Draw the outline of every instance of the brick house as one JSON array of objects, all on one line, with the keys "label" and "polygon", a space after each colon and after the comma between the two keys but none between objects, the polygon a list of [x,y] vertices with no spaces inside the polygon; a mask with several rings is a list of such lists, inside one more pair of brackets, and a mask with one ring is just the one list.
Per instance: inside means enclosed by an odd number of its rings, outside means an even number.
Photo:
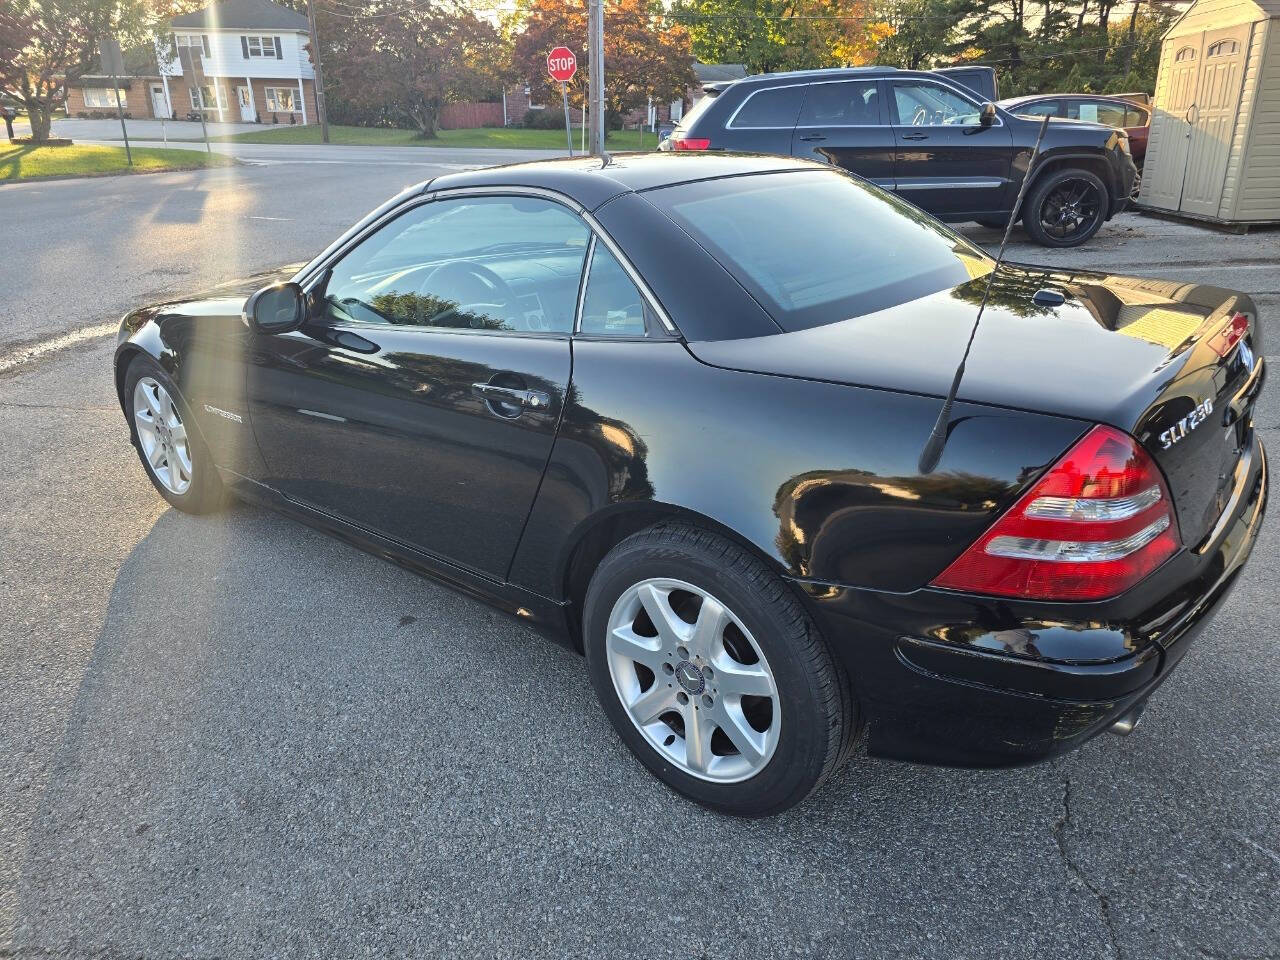
[{"label": "brick house", "polygon": [[[203,111],[206,119],[239,122],[315,123],[316,117],[314,73],[308,49],[309,31],[306,16],[266,0],[220,0],[208,8],[173,18],[169,47],[158,49],[159,82],[152,85],[152,116],[184,117],[190,112]],[[183,60],[192,64],[194,76],[184,70]]]},{"label": "brick house", "polygon": [[[116,102],[112,95],[112,78],[100,75],[87,75],[68,83],[65,90],[65,106],[68,116],[105,116],[113,118],[117,116]],[[150,75],[134,75],[116,78],[119,101],[126,115],[133,118],[146,118],[155,116],[152,93],[153,87],[160,90],[159,107],[164,110],[163,90],[159,73]]]}]

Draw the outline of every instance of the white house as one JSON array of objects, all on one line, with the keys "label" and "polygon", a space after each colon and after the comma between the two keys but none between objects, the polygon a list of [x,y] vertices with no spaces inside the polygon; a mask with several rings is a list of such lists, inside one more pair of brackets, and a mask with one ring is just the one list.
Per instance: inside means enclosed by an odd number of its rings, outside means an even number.
[{"label": "white house", "polygon": [[[295,11],[266,0],[221,0],[206,9],[177,17],[171,21],[172,35],[169,47],[156,50],[160,71],[159,91],[169,107],[169,116],[182,117],[190,112],[203,110],[207,118],[226,121],[300,123],[316,121],[314,71],[308,50],[309,34],[307,18]],[[188,58],[195,72],[185,70],[183,64]],[[189,50],[189,58],[179,54]],[[158,115],[158,102],[152,109]]]}]

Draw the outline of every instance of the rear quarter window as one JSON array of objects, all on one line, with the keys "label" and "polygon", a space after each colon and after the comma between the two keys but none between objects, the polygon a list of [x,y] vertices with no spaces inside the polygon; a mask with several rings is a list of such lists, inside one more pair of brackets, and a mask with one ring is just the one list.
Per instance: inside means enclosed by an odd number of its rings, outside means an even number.
[{"label": "rear quarter window", "polygon": [[834,171],[808,170],[687,183],[648,191],[644,196],[700,243],[759,302],[783,330],[792,331],[836,322],[897,306],[990,273],[993,261],[982,251],[917,208],[868,183]]},{"label": "rear quarter window", "polygon": [[804,86],[790,86],[758,90],[750,93],[734,114],[729,124],[729,128],[790,128],[796,125],[804,97]]}]

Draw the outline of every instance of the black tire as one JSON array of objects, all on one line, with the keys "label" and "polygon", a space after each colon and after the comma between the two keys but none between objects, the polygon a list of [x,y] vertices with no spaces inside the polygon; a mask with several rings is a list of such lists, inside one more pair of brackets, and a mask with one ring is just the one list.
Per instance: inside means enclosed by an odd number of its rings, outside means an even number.
[{"label": "black tire", "polygon": [[[173,380],[153,358],[140,353],[131,360],[126,372],[124,391],[124,401],[136,451],[147,475],[161,496],[177,509],[190,514],[202,514],[215,511],[227,505],[228,496],[189,408]],[[159,383],[173,400],[186,431],[187,448],[191,462],[190,484],[181,494],[172,491],[159,476],[145,454],[140,443],[134,407],[134,401],[137,385],[145,376]]]},{"label": "black tire", "polygon": [[[663,782],[690,799],[720,812],[743,817],[761,817],[781,812],[805,799],[839,768],[851,750],[858,720],[847,675],[828,649],[799,600],[759,559],[720,535],[690,525],[666,524],[636,533],[619,544],[601,562],[592,579],[584,602],[584,644],[591,680],[606,714],[630,749]],[[708,592],[731,610],[755,639],[775,681],[780,718],[775,749],[757,772],[735,783],[716,783],[691,774],[658,750],[637,728],[614,685],[606,649],[610,617],[617,602],[631,587],[649,578],[678,579]]]},{"label": "black tire", "polygon": [[[1090,171],[1078,168],[1053,170],[1034,183],[1024,203],[1022,221],[1025,230],[1035,242],[1046,247],[1065,248],[1078,246],[1096,234],[1106,219],[1110,203],[1110,196],[1102,180]],[[1053,226],[1046,226],[1046,218],[1052,224],[1062,206],[1058,201],[1060,193],[1065,192],[1074,197],[1078,191],[1082,191],[1081,201],[1082,209],[1090,212],[1081,221],[1080,226],[1069,230],[1062,235],[1056,235]]]}]

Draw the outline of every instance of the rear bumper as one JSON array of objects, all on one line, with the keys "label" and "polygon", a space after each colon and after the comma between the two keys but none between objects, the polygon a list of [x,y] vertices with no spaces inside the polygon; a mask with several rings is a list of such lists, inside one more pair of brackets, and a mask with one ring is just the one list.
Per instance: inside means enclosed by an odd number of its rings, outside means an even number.
[{"label": "rear bumper", "polygon": [[1104,604],[1032,605],[925,590],[899,596],[830,585],[803,584],[809,606],[849,672],[869,725],[869,750],[876,755],[947,765],[1004,766],[1036,762],[1070,750],[1101,732],[1151,696],[1211,620],[1235,584],[1253,548],[1266,508],[1268,477],[1261,443],[1257,441],[1240,494],[1211,542],[1199,552],[1185,550],[1124,597]]}]

